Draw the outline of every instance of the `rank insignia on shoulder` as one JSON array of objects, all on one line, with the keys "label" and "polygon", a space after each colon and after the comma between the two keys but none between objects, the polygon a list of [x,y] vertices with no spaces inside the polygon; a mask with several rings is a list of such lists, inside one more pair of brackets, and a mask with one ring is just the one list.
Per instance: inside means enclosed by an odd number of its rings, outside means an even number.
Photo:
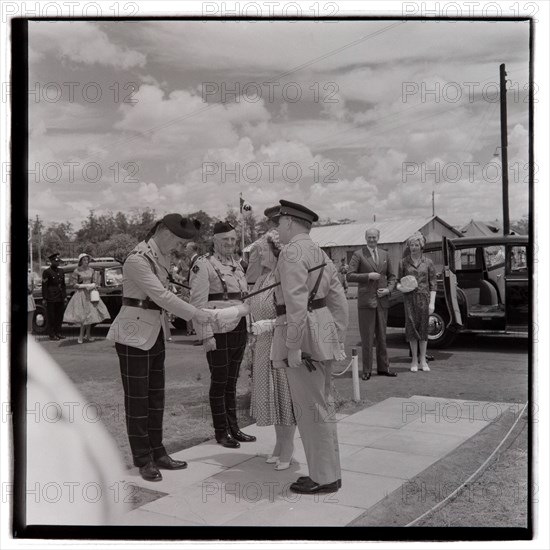
[{"label": "rank insignia on shoulder", "polygon": [[200,268],[199,267],[199,266],[195,264],[192,269],[193,273],[198,273]]}]

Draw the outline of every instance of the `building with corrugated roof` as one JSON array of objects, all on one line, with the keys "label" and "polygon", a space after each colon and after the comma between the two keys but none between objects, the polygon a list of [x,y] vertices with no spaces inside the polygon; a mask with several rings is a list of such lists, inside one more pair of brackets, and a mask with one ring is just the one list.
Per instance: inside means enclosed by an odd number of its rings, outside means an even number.
[{"label": "building with corrugated roof", "polygon": [[432,216],[428,218],[419,217],[411,218],[390,219],[373,223],[359,223],[313,227],[310,234],[313,241],[319,244],[337,266],[344,257],[348,264],[354,251],[366,245],[365,234],[368,228],[377,227],[380,231],[379,245],[382,249],[387,250],[396,269],[401,258],[409,236],[418,231],[424,235],[427,242],[439,241],[443,236],[454,238],[463,236],[461,232],[447,223],[438,216]]}]

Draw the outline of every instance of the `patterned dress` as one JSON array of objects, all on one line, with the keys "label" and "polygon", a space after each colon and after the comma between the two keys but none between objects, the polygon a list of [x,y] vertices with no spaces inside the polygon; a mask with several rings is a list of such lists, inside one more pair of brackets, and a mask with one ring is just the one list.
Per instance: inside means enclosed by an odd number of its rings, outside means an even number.
[{"label": "patterned dress", "polygon": [[[90,290],[83,289],[77,289],[68,304],[64,314],[63,321],[68,323],[75,324],[89,325],[100,323],[104,320],[110,318],[107,308],[101,299],[96,303],[91,302],[90,297]],[[76,268],[72,275],[74,284],[88,284],[96,281],[97,277],[93,268],[82,270]]]},{"label": "patterned dress", "polygon": [[[272,368],[270,356],[273,333],[269,331],[257,336],[253,348],[252,385],[251,406],[250,413],[259,426],[280,425],[296,425],[288,382],[284,368]],[[274,290],[272,289],[251,298],[249,302],[251,315],[254,321],[276,318]],[[258,290],[275,282],[273,271],[259,277],[254,286],[252,291]]]},{"label": "patterned dress", "polygon": [[429,314],[430,292],[437,290],[437,285],[435,268],[433,262],[428,258],[422,255],[415,265],[410,256],[406,256],[400,263],[399,268],[399,279],[405,276],[412,275],[417,279],[418,287],[414,291],[403,294],[405,314],[405,334],[407,342],[413,340],[428,341],[428,326]]}]

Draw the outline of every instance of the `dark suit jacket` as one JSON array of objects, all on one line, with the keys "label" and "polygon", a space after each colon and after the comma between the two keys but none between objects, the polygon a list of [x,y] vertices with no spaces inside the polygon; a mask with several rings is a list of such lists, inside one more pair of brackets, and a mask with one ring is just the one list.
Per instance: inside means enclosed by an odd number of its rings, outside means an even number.
[{"label": "dark suit jacket", "polygon": [[[396,282],[396,278],[389,255],[386,251],[378,247],[379,265],[375,263],[367,246],[364,246],[362,249],[355,251],[349,264],[349,269],[347,275],[348,282],[358,282],[358,308],[375,308],[379,306],[389,308],[389,302],[388,295],[378,299],[377,292],[378,288],[388,288],[390,292],[394,289]],[[368,273],[377,272],[382,276],[377,280],[372,280],[368,278]]]}]

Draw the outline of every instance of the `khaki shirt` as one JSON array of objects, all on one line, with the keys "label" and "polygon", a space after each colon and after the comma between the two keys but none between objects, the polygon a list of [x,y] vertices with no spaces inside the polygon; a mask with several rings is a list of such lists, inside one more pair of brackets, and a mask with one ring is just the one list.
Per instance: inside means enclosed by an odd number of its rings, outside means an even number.
[{"label": "khaki shirt", "polygon": [[[309,234],[298,234],[281,250],[275,272],[276,281],[282,284],[275,289],[276,303],[286,305],[286,314],[278,317],[274,333],[271,360],[280,361],[287,358],[289,349],[298,349],[311,355],[314,360],[330,360],[338,357],[340,350],[340,342],[345,342],[345,335],[349,318],[348,303],[335,266],[331,260],[311,238]],[[308,270],[326,262],[314,300],[325,298],[326,307],[309,311],[307,307],[309,295],[312,291],[321,272],[320,269],[309,273]]]},{"label": "khaki shirt", "polygon": [[[123,297],[143,300],[148,297],[154,303],[173,314],[186,320],[192,319],[197,309],[190,304],[182,300],[169,290],[169,284],[168,275],[170,267],[170,259],[163,255],[153,239],[147,242],[143,241],[139,243],[125,261],[123,268]],[[154,345],[162,326],[165,339],[169,337],[168,321],[164,311],[146,309],[122,305],[121,310],[113,322],[107,336],[110,340],[144,350],[150,349]]]},{"label": "khaki shirt", "polygon": [[[223,297],[212,299],[212,295],[221,294],[237,294],[241,295],[247,292],[247,283],[244,271],[240,263],[231,256],[223,256],[217,253],[213,253],[199,257],[190,271],[190,282],[191,288],[190,303],[197,308],[222,309],[244,303],[241,299],[235,298],[224,300]],[[234,329],[240,321],[239,317],[235,322],[227,323],[216,323],[200,324],[195,321],[193,325],[199,338],[204,340],[212,337],[214,333],[225,333]]]}]

